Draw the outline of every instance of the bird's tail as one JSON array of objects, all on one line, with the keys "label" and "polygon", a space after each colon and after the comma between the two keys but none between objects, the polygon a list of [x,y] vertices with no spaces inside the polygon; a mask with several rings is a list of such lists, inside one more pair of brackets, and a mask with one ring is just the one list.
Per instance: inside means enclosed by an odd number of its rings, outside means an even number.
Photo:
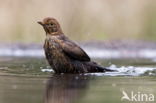
[{"label": "bird's tail", "polygon": [[104,67],[101,66],[94,62],[89,62],[89,64],[91,68],[90,67],[88,71],[91,72],[115,72],[117,70],[112,70],[108,68]]},{"label": "bird's tail", "polygon": [[108,69],[108,68],[97,65],[96,66],[97,70],[98,68],[98,72],[115,72],[117,70]]}]

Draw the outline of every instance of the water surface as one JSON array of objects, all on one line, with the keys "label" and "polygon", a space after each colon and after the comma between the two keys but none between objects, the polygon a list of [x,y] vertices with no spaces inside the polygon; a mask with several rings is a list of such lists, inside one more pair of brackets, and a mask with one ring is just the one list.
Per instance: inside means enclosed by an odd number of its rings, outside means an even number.
[{"label": "water surface", "polygon": [[112,69],[118,70],[118,72],[112,73],[106,72],[108,73],[99,73],[77,74],[63,74],[59,75],[53,74],[52,70],[46,62],[45,58],[29,57],[1,57],[0,60],[0,103],[122,103],[126,103],[138,102],[136,101],[130,101],[126,99],[122,100],[121,99],[123,96],[123,92],[126,92],[131,100],[131,94],[132,92],[137,95],[137,101],[139,95],[143,94],[147,94],[147,98],[143,98],[144,101],[140,101],[140,103],[155,103],[155,101],[145,101],[148,100],[150,94],[156,96],[156,77],[155,79],[156,71],[156,62],[152,59],[104,59],[106,60],[100,59],[93,59],[100,64]]}]

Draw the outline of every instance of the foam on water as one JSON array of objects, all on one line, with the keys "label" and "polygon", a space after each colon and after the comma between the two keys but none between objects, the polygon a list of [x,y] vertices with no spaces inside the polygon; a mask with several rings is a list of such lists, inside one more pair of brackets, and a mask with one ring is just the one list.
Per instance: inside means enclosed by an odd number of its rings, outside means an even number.
[{"label": "foam on water", "polygon": [[99,76],[138,76],[142,75],[151,76],[155,76],[156,74],[152,72],[156,70],[156,68],[150,67],[141,67],[129,66],[125,67],[125,66],[118,67],[115,65],[110,65],[112,66],[108,67],[109,69],[116,70],[116,72],[112,72],[100,73],[90,73],[88,74]]},{"label": "foam on water", "polygon": [[42,72],[54,72],[53,69],[41,69]]}]

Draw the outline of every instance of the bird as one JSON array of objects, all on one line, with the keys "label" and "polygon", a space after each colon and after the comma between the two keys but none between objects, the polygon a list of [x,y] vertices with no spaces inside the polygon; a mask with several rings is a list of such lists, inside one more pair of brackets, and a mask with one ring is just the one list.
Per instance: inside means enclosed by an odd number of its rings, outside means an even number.
[{"label": "bird", "polygon": [[45,55],[48,62],[50,66],[51,66],[55,73],[59,74],[60,73],[92,73],[99,72],[114,71],[101,66],[95,62],[91,60],[87,53],[79,46],[74,42],[67,37],[63,32],[59,23],[55,18],[51,17],[47,17],[42,20],[37,22],[44,28],[46,35],[44,46]]}]

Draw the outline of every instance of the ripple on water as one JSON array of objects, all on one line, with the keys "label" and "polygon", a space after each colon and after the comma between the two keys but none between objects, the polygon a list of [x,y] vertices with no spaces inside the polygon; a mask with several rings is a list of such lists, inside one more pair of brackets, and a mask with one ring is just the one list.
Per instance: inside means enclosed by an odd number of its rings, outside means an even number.
[{"label": "ripple on water", "polygon": [[[5,73],[9,73],[12,75],[27,75],[40,76],[44,76],[44,75],[48,76],[54,72],[50,66],[48,64],[45,59],[46,58],[41,58],[19,57],[1,57],[0,62],[0,74]],[[101,62],[99,63],[106,62],[102,65],[107,65],[107,68],[114,70],[118,71],[117,72],[113,72],[97,73],[86,73],[86,75],[104,76],[143,76],[155,76],[156,74],[156,68],[155,63],[151,63],[148,59],[148,62],[144,62],[144,64],[141,60],[137,60],[139,61],[138,64],[127,63],[128,60],[121,61],[117,59],[118,62],[112,61],[111,59],[112,65],[109,64],[110,60],[97,60],[99,59],[95,60]],[[136,61],[130,60],[132,61],[136,63]],[[122,66],[126,64],[128,66]],[[148,63],[149,61],[150,63]],[[108,66],[109,65],[111,66]]]}]

